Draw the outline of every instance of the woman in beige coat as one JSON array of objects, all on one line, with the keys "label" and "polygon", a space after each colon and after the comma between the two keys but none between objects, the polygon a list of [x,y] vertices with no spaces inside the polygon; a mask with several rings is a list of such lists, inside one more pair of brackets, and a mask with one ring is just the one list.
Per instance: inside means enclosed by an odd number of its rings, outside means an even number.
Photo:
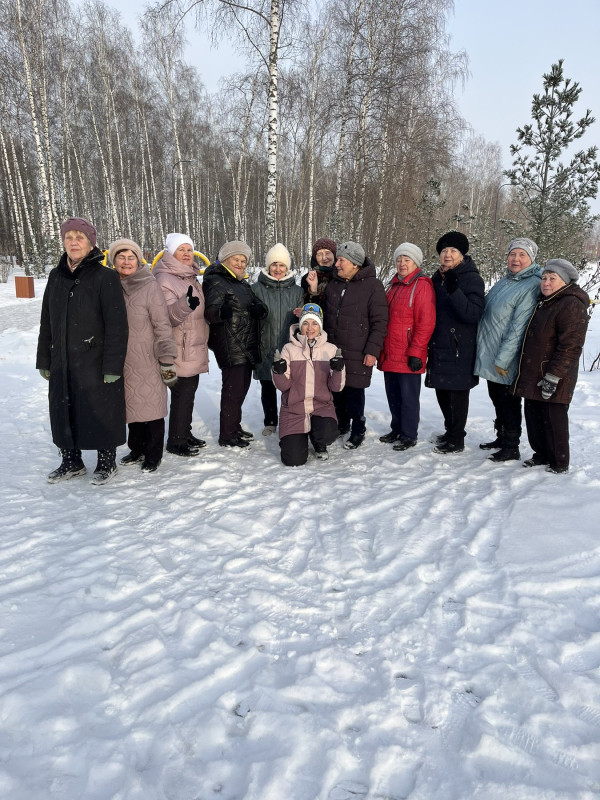
[{"label": "woman in beige coat", "polygon": [[142,472],[155,472],[162,458],[167,407],[167,396],[166,385],[173,385],[178,378],[173,364],[177,351],[167,308],[162,292],[148,266],[142,264],[142,254],[138,245],[130,239],[120,239],[110,245],[108,259],[119,274],[124,295],[129,329],[129,336],[124,371],[126,414],[130,453],[121,459],[122,466],[142,462]]}]

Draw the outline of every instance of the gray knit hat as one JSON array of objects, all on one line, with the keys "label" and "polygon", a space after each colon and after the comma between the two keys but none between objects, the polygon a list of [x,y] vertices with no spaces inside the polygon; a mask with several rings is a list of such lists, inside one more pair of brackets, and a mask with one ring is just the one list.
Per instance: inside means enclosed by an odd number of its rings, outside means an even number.
[{"label": "gray knit hat", "polygon": [[506,253],[507,257],[513,249],[522,249],[528,254],[532,262],[534,262],[537,256],[538,250],[537,244],[531,239],[524,237],[513,239],[509,244]]},{"label": "gray knit hat", "polygon": [[143,257],[141,249],[137,243],[130,239],[122,238],[111,243],[108,250],[108,261],[114,266],[114,259],[119,252],[126,250],[131,250],[136,255],[138,262],[138,269],[143,263]]},{"label": "gray knit hat", "polygon": [[577,269],[568,261],[564,259],[551,259],[545,262],[543,272],[553,272],[560,276],[566,284],[573,283],[577,283],[579,276]]},{"label": "gray knit hat", "polygon": [[363,248],[359,243],[348,241],[340,245],[337,249],[337,257],[343,257],[357,266],[361,267],[365,260],[366,256]]},{"label": "gray knit hat", "polygon": [[244,242],[238,240],[234,240],[224,244],[219,251],[218,256],[218,261],[221,263],[230,257],[236,255],[244,255],[249,263],[252,257],[252,252],[249,246]]},{"label": "gray knit hat", "polygon": [[411,259],[419,269],[422,265],[423,261],[423,254],[421,250],[418,246],[408,242],[404,242],[395,249],[393,256],[393,263],[396,264],[397,259],[401,256],[405,256]]}]

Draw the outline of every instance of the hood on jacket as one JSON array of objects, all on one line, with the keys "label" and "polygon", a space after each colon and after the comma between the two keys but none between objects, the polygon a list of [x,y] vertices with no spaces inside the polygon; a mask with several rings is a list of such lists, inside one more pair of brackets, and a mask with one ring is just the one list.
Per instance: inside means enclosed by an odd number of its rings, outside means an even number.
[{"label": "hood on jacket", "polygon": [[296,283],[294,276],[290,274],[289,270],[283,278],[279,279],[275,278],[268,273],[268,268],[266,266],[260,270],[256,281],[267,286],[280,286],[285,287],[293,285]]},{"label": "hood on jacket", "polygon": [[128,295],[132,294],[144,285],[149,282],[155,281],[155,278],[150,269],[149,265],[145,264],[140,266],[136,272],[126,277],[121,279],[121,285],[124,292]]},{"label": "hood on jacket", "polygon": [[166,250],[154,268],[154,274],[165,272],[184,278],[198,277],[200,270],[195,264],[188,266],[179,261]]}]

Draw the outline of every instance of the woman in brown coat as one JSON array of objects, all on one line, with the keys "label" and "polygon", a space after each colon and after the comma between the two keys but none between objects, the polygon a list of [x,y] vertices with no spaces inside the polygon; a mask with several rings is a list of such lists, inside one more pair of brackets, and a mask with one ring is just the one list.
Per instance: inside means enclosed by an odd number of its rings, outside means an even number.
[{"label": "woman in brown coat", "polygon": [[126,416],[128,427],[128,445],[131,452],[120,460],[121,465],[130,465],[142,462],[141,469],[145,472],[155,472],[162,458],[167,407],[167,394],[166,385],[173,385],[177,378],[173,362],[177,355],[177,349],[163,293],[147,265],[142,265],[142,254],[138,244],[128,239],[120,239],[110,244],[108,258],[119,274],[124,295],[129,328],[128,346],[124,369]]},{"label": "woman in brown coat", "polygon": [[585,338],[588,321],[589,297],[576,283],[579,274],[571,262],[561,259],[550,259],[545,265],[541,281],[541,297],[526,327],[513,393],[525,398],[524,411],[529,442],[534,452],[532,457],[524,462],[524,466],[547,465],[547,471],[557,473],[569,471],[569,443],[568,410],[577,380],[580,357]]}]

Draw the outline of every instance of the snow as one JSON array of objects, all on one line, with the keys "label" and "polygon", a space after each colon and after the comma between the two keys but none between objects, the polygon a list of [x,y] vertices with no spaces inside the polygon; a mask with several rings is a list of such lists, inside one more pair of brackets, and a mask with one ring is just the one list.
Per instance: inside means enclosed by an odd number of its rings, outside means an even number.
[{"label": "snow", "polygon": [[[600,791],[600,415],[600,371],[582,372],[571,409],[572,470],[566,475],[489,462],[477,445],[492,435],[492,408],[484,385],[472,391],[467,447],[463,455],[433,455],[429,435],[440,431],[441,419],[433,391],[423,388],[420,440],[416,448],[399,454],[377,440],[390,426],[382,379],[378,372],[367,394],[368,432],[364,446],[352,453],[335,443],[329,460],[290,470],[280,464],[276,436],[263,437],[258,384],[254,382],[244,408],[244,425],[256,434],[249,450],[237,453],[217,446],[220,373],[215,364],[199,382],[193,432],[209,442],[198,458],[186,460],[167,454],[157,474],[122,467],[113,482],[96,488],[85,478],[50,486],[44,478],[58,463],[47,416],[47,385],[33,368],[44,280],[36,281],[36,298],[16,300],[12,278],[0,287],[0,358],[2,425],[0,576],[0,797],[12,800],[396,800],[544,800],[597,798]],[[596,311],[587,337],[585,364],[590,364],[600,348],[600,318]],[[95,453],[85,452],[89,472],[95,467]]]}]

